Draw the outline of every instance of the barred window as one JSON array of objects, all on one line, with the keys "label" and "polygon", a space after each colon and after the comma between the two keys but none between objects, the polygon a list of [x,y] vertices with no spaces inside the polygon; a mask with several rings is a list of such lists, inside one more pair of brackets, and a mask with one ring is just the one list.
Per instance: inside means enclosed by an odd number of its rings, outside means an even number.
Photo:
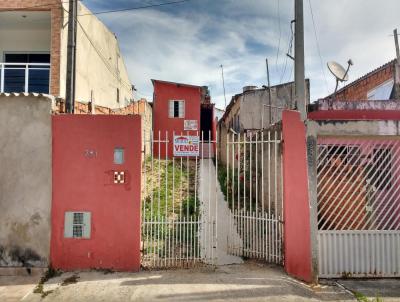
[{"label": "barred window", "polygon": [[91,224],[91,212],[65,212],[64,236],[66,238],[90,238]]}]

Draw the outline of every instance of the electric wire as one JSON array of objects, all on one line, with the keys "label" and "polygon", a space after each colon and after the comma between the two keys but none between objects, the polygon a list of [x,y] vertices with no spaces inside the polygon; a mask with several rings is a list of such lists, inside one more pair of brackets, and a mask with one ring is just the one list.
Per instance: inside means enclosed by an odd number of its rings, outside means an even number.
[{"label": "electric wire", "polygon": [[109,10],[102,11],[89,13],[77,15],[80,16],[94,15],[107,14],[112,13],[129,11],[136,10],[145,9],[149,8],[165,6],[170,5],[178,4],[191,1],[193,0],[180,0],[178,1],[165,2],[163,3],[153,4],[147,5],[121,9]]},{"label": "electric wire", "polygon": [[132,86],[131,85],[131,84],[122,80],[118,74],[118,71],[115,70],[115,67],[114,69],[103,55],[101,51],[98,49],[85,30],[79,20],[77,20],[77,22],[85,36],[96,52],[102,60],[106,67],[115,78],[121,83],[125,85],[128,90],[130,90]]},{"label": "electric wire", "polygon": [[[293,41],[294,35],[292,25],[294,23],[291,23],[290,26],[291,31],[290,32],[288,44],[288,49],[287,54],[291,54],[293,45]],[[286,70],[288,61],[288,57],[286,54],[285,59],[285,61],[282,73],[281,72],[280,83],[281,85],[283,82],[284,77],[286,73]]]},{"label": "electric wire", "polygon": [[318,53],[320,60],[320,64],[321,68],[325,83],[325,85],[327,93],[328,93],[329,89],[328,88],[328,84],[326,76],[324,67],[323,66],[323,60],[321,54],[320,47],[317,35],[316,28],[313,11],[312,7],[311,0],[308,0],[311,14],[312,24],[313,22],[314,34],[315,38],[317,47]]},{"label": "electric wire", "polygon": [[278,46],[276,54],[275,67],[276,71],[278,71],[278,59],[280,51],[281,33],[281,26],[280,9],[280,0],[277,0],[277,8],[278,26],[279,35],[278,42]]}]

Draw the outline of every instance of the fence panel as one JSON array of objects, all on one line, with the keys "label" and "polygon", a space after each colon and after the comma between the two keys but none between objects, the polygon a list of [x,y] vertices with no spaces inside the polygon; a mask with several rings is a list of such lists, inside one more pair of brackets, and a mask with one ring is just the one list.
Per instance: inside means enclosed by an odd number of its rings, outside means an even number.
[{"label": "fence panel", "polygon": [[[215,211],[205,211],[206,204],[200,201],[198,189],[199,183],[199,166],[204,159],[214,156],[215,140],[204,141],[204,133],[189,136],[166,132],[160,133],[150,133],[150,142],[144,143],[143,170],[144,183],[142,192],[142,266],[148,268],[186,267],[206,263],[213,263],[214,259],[212,253],[204,253],[204,249],[214,251],[216,245],[214,226],[216,219]],[[179,140],[179,144],[184,146],[176,155],[174,141]],[[205,232],[209,233],[206,241],[202,236]],[[185,139],[189,139],[186,145],[181,142]],[[203,194],[210,194],[213,192],[199,192]],[[210,132],[207,137],[212,137]],[[150,150],[145,148],[150,145]]]},{"label": "fence panel", "polygon": [[234,255],[260,259],[275,263],[283,263],[283,218],[282,191],[281,136],[280,131],[257,131],[252,133],[240,134],[228,134],[226,153],[225,194],[231,210],[230,225],[231,236],[228,244],[230,253]]}]

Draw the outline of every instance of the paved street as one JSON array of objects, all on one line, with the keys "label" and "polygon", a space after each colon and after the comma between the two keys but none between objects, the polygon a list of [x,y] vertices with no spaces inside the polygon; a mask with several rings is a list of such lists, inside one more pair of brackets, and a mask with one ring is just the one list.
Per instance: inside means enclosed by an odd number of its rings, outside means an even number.
[{"label": "paved street", "polygon": [[43,299],[41,294],[32,293],[32,286],[25,288],[26,292],[21,291],[17,294],[13,293],[14,287],[1,287],[1,301],[18,301],[24,297],[23,301],[88,301],[92,302],[99,301],[233,301],[356,301],[349,293],[338,287],[326,285],[315,287],[310,287],[287,276],[281,268],[248,262],[242,265],[221,266],[214,271],[209,268],[200,268],[188,270],[148,271],[137,273],[111,273],[95,271],[89,272],[79,272],[75,278],[73,273],[67,273],[49,280],[43,287],[43,292],[47,294]]},{"label": "paved street", "polygon": [[355,293],[357,293],[373,301],[373,299],[379,298],[386,302],[391,302],[400,301],[400,279],[366,279],[362,280],[350,279],[344,280],[338,280],[338,283]]}]

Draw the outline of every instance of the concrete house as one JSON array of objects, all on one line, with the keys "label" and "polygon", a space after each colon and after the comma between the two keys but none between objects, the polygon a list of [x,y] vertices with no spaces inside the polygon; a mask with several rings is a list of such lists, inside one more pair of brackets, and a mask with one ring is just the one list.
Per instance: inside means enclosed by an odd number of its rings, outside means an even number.
[{"label": "concrete house", "polygon": [[[200,136],[204,141],[209,142],[215,139],[215,134],[216,126],[215,121],[214,104],[212,104],[207,87],[171,82],[156,80],[152,80],[154,88],[153,105],[153,118],[154,140],[168,138],[172,143],[174,135],[185,135]],[[173,144],[170,143],[167,152],[164,147],[160,152],[154,146],[154,155],[160,154],[161,158],[171,157],[173,153]]]},{"label": "concrete house", "polygon": [[[271,125],[281,120],[282,109],[294,109],[295,107],[294,97],[295,93],[294,88],[294,82],[290,82],[274,86],[271,87],[271,105],[269,102],[269,89],[265,86],[258,88],[255,86],[245,86],[242,93],[234,95],[231,101],[227,107],[225,112],[222,118],[222,122],[227,129],[231,129],[238,133],[253,130],[258,130],[263,128],[267,128]],[[310,101],[309,82],[307,79],[306,84],[306,95],[307,105]]]},{"label": "concrete house", "polygon": [[[66,65],[67,59],[68,2],[59,0],[0,1],[0,93],[39,93],[50,94],[56,97],[65,98]],[[114,109],[124,107],[132,100],[132,88],[120,50],[116,36],[79,1],[78,10],[77,43],[76,80],[76,101],[87,103],[93,101],[94,104]]]}]

